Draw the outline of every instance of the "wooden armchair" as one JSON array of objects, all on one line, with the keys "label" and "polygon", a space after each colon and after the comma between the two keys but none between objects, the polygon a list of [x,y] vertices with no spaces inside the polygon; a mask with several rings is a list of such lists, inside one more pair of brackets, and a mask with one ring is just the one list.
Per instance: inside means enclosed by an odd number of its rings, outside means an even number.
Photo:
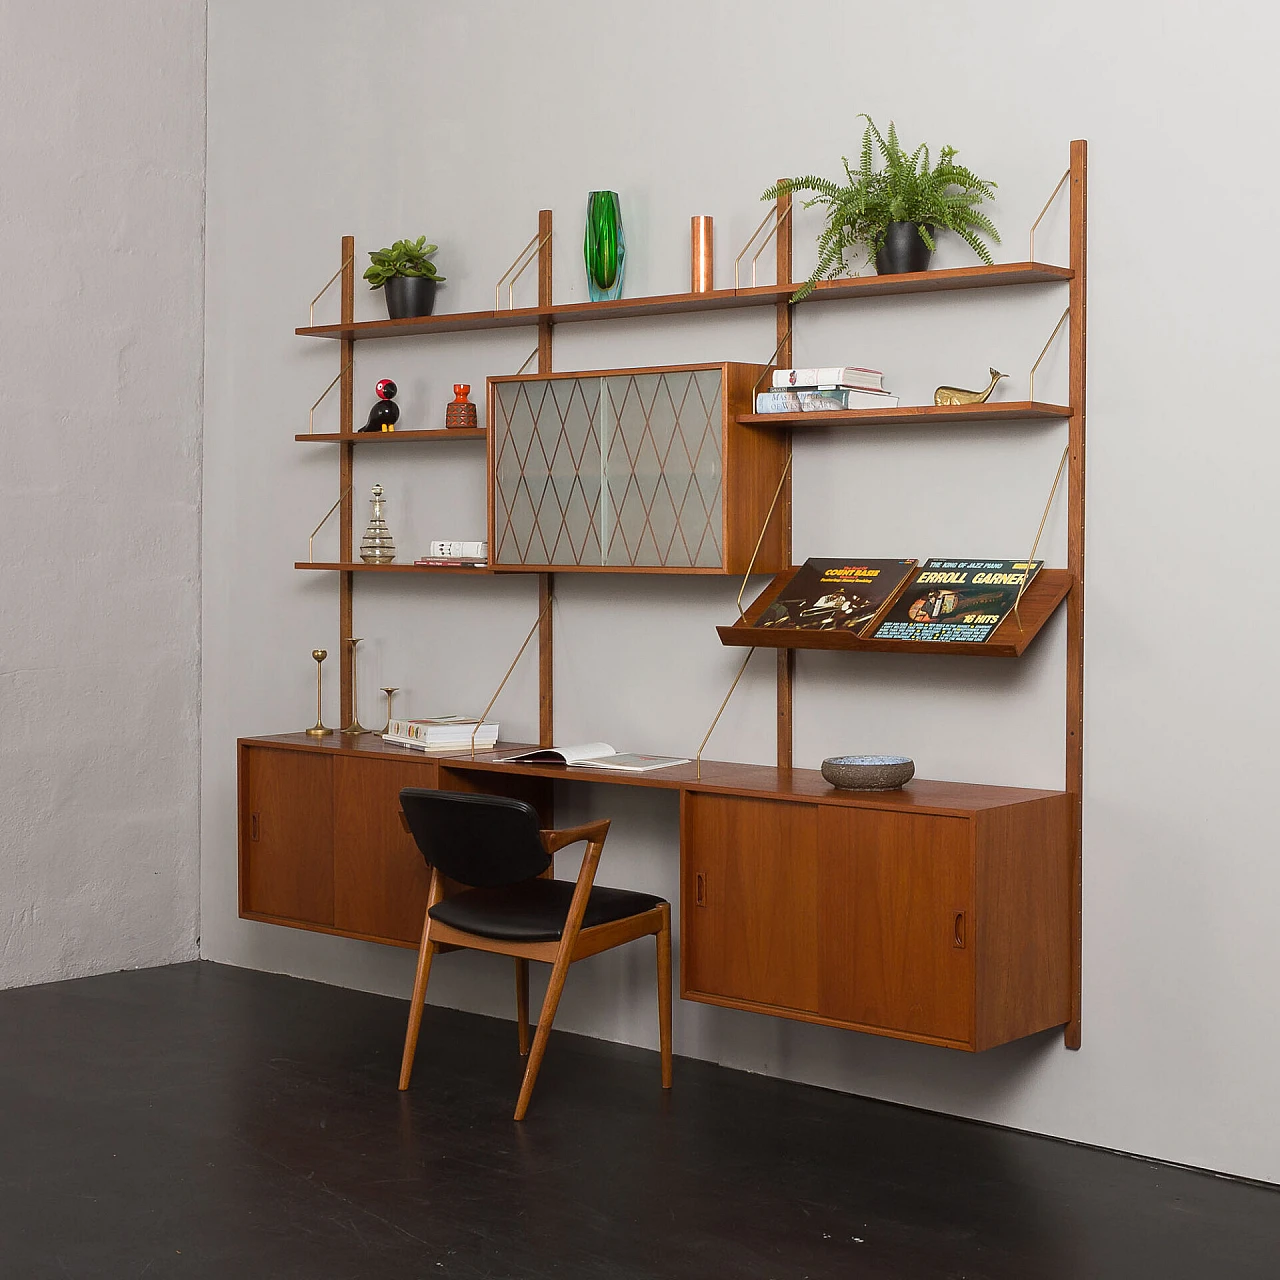
[{"label": "wooden armchair", "polygon": [[[519,1047],[528,1060],[514,1118],[525,1118],[570,964],[649,934],[656,935],[662,1087],[671,1087],[671,948],[669,903],[655,895],[596,886],[594,879],[609,825],[608,819],[563,831],[539,830],[536,810],[523,802],[502,797],[407,788],[400,793],[402,819],[432,871],[399,1082],[401,1091],[409,1087],[433,955],[440,949],[458,947],[507,955],[515,958]],[[530,1053],[528,1007],[528,961],[548,961],[553,967]],[[576,882],[552,879],[554,852],[581,840],[588,844]],[[446,898],[443,888],[446,878],[470,887]]]}]

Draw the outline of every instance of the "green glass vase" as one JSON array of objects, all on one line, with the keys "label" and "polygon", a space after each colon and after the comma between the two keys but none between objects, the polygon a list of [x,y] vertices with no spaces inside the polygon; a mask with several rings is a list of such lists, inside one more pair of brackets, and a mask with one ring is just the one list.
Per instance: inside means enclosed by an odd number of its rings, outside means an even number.
[{"label": "green glass vase", "polygon": [[618,194],[612,191],[593,191],[588,195],[584,248],[589,294],[592,301],[614,300],[621,296],[625,262],[625,241]]}]

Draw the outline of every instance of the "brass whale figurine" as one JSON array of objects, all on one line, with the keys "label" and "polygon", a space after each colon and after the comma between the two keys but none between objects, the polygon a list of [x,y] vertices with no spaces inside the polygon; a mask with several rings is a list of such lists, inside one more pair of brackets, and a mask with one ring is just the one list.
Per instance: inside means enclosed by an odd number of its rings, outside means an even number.
[{"label": "brass whale figurine", "polygon": [[941,386],[936,389],[934,395],[934,405],[939,406],[948,406],[985,403],[991,395],[998,381],[1008,376],[993,368],[989,368],[990,380],[986,388],[980,391],[966,389],[950,386]]}]

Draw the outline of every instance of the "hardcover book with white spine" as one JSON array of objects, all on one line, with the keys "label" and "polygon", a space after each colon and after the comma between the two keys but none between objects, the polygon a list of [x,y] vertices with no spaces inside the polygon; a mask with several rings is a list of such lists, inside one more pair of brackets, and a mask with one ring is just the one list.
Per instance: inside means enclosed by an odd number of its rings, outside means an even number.
[{"label": "hardcover book with white spine", "polygon": [[859,367],[847,366],[780,369],[774,371],[771,384],[774,389],[817,388],[840,388],[845,387],[872,390],[883,389],[883,371]]}]

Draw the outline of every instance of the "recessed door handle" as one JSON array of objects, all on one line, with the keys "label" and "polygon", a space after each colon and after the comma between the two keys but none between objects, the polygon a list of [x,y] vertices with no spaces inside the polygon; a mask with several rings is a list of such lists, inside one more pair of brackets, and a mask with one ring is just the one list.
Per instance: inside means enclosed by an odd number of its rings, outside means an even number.
[{"label": "recessed door handle", "polygon": [[259,841],[260,835],[260,817],[259,813],[255,812],[250,815],[250,839],[255,842]]},{"label": "recessed door handle", "polygon": [[966,945],[966,924],[965,911],[955,913],[954,921],[953,946],[962,950]]},{"label": "recessed door handle", "polygon": [[703,908],[706,904],[706,878],[704,873],[699,872],[695,874],[695,905]]}]

